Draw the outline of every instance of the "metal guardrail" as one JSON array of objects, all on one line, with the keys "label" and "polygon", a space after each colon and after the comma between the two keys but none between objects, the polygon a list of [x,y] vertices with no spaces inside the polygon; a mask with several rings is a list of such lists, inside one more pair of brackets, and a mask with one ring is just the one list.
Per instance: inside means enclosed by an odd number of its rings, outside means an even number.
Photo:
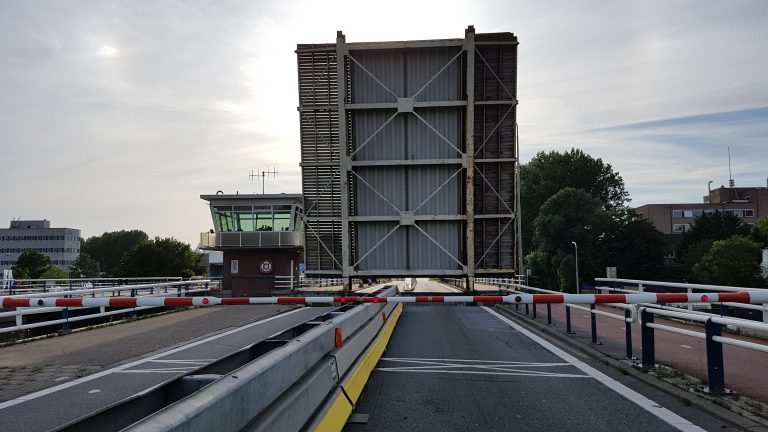
[{"label": "metal guardrail", "polygon": [[[149,296],[156,296],[163,297],[174,296],[181,297],[189,294],[210,292],[212,286],[209,280],[196,280],[153,284],[123,285],[102,288],[70,289],[49,290],[26,294],[19,294],[7,296],[11,298],[35,298],[64,297],[68,298],[88,296],[92,298],[121,296],[123,292],[130,293],[130,297]],[[70,331],[70,323],[121,314],[132,314],[138,311],[155,308],[159,306],[144,306],[127,309],[108,310],[102,306],[97,313],[75,316],[71,316],[70,311],[85,308],[53,307],[33,308],[17,307],[14,311],[0,312],[0,320],[13,317],[15,325],[0,328],[0,334],[42,327],[59,326],[61,331],[66,333]],[[38,314],[50,314],[60,312],[60,318],[31,323],[24,323],[24,318]]]},{"label": "metal guardrail", "polygon": [[142,277],[140,278],[77,278],[55,279],[21,279],[3,280],[0,289],[0,294],[6,294],[10,295],[26,293],[41,292],[47,292],[53,290],[63,290],[101,288],[128,285],[154,284],[168,282],[182,282],[184,279],[180,277]]},{"label": "metal guardrail", "polygon": [[[612,278],[596,278],[596,282],[604,282],[620,284],[625,288],[608,287],[606,286],[597,287],[597,289],[606,289],[618,292],[635,293],[642,293],[651,287],[657,287],[679,289],[691,295],[694,291],[725,292],[738,292],[753,291],[764,292],[767,288],[748,288],[712,285],[665,282]],[[768,323],[768,303],[757,305],[741,304],[729,302],[722,302],[722,306],[760,311],[762,312],[762,319],[763,323]],[[695,312],[696,304],[689,304],[687,308],[689,312]],[[627,285],[637,287],[637,289],[626,289]],[[714,313],[708,315],[717,316]]]},{"label": "metal guardrail", "polygon": [[[606,316],[613,319],[622,320],[629,324],[640,321],[641,329],[642,354],[641,365],[644,369],[655,368],[655,349],[654,330],[664,331],[696,338],[706,341],[708,378],[707,382],[710,394],[722,394],[725,390],[725,383],[723,363],[723,345],[730,345],[761,352],[768,353],[768,345],[721,336],[723,326],[736,330],[749,329],[768,333],[768,324],[744,319],[724,317],[700,311],[695,311],[664,305],[643,303],[639,305],[605,304],[609,306],[624,309],[624,316],[598,310],[593,303],[588,309],[581,306],[566,304],[566,331],[571,334],[570,307],[590,312],[591,322],[592,344],[599,344],[597,338],[596,315]],[[764,298],[765,289],[731,287],[605,278],[597,278],[598,282],[617,282],[637,285],[639,290],[609,287],[597,287],[596,289],[636,294],[645,292],[643,288],[651,286],[685,289],[686,295],[692,296],[694,290],[713,292],[720,291],[728,293],[741,292],[757,292]],[[661,316],[680,320],[704,323],[704,333],[653,322],[655,316]],[[519,292],[561,293],[555,291],[521,285],[497,284]],[[634,359],[630,325],[625,325],[626,358]],[[765,311],[768,304],[756,305],[726,302],[720,303],[751,309],[759,308]],[[547,304],[548,322],[551,325],[551,306]],[[532,318],[537,318],[535,303],[533,304]],[[525,313],[529,315],[529,307],[525,304]]]},{"label": "metal guardrail", "polygon": [[[354,365],[355,361],[383,326],[396,305],[383,303],[356,305],[346,312],[333,314],[330,320],[314,323],[315,327],[250,363],[217,379],[194,394],[130,426],[127,431],[159,430],[188,432],[218,430],[227,431],[246,430],[299,430],[313,415],[321,403],[343,382],[343,378]],[[389,288],[382,296],[393,292],[395,288]]]},{"label": "metal guardrail", "polygon": [[[768,345],[760,344],[722,336],[722,326],[735,325],[764,331],[768,331],[768,324],[753,322],[746,323],[737,319],[717,317],[707,317],[697,314],[670,311],[647,307],[643,307],[640,311],[641,316],[642,348],[642,368],[651,369],[655,367],[655,342],[654,331],[658,330],[706,340],[708,386],[710,394],[721,394],[726,391],[725,384],[723,353],[723,345],[730,345],[766,353],[768,353]],[[656,315],[660,316],[704,323],[704,332],[699,332],[656,323],[653,320]]]}]

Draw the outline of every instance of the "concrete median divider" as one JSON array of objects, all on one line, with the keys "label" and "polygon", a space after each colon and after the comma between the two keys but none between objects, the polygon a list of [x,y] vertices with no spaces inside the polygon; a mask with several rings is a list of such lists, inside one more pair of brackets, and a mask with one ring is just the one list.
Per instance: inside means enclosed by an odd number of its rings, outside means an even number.
[{"label": "concrete median divider", "polygon": [[[347,417],[336,406],[339,394],[351,394],[357,399],[371,371],[389,338],[403,305],[381,303],[358,305],[343,313],[331,313],[329,318],[277,349],[225,375],[191,395],[129,426],[128,431],[150,430],[173,431],[293,431],[301,429],[314,419],[335,418],[333,422],[324,424],[343,425],[351,410],[343,410]],[[379,295],[390,295],[395,289],[391,288]],[[330,410],[327,416],[324,409],[326,404]]]}]

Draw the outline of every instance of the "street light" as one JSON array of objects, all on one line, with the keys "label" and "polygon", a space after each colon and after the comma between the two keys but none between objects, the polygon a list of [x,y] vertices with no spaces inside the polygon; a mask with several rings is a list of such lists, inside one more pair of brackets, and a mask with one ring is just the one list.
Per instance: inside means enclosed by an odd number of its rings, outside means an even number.
[{"label": "street light", "polygon": [[711,193],[711,183],[715,182],[711,180],[709,181],[708,182],[708,191],[707,202],[709,202],[709,197]]},{"label": "street light", "polygon": [[578,246],[576,242],[572,241],[573,246],[574,244],[575,250],[575,259],[576,273],[575,271],[576,277],[576,293],[578,294],[580,293],[579,284],[579,277],[578,256]]}]

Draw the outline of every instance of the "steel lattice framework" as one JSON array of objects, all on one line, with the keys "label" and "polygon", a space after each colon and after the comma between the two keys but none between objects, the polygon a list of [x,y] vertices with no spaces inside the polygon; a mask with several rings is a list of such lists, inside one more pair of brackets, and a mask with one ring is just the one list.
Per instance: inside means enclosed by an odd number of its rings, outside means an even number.
[{"label": "steel lattice framework", "polygon": [[516,111],[517,39],[512,33],[476,34],[470,25],[464,39],[363,43],[348,43],[340,31],[335,44],[298,45],[298,58],[303,188],[305,200],[306,274],[315,275],[467,276],[472,280],[476,274],[513,274],[519,263],[517,177]]}]

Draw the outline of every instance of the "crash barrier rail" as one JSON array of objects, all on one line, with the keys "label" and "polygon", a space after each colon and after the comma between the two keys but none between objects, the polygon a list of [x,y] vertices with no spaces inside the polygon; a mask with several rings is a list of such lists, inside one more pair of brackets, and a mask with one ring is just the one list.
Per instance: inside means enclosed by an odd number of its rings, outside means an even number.
[{"label": "crash barrier rail", "polygon": [[[626,358],[633,358],[633,352],[632,329],[630,324],[637,322],[638,318],[637,306],[633,304],[611,303],[603,303],[607,306],[624,310],[623,314],[614,314],[597,308],[595,303],[591,303],[588,307],[578,305],[573,302],[569,302],[564,305],[565,310],[566,330],[567,334],[573,334],[571,319],[571,309],[576,309],[590,313],[591,343],[595,345],[601,344],[598,339],[596,315],[603,316],[625,322],[625,336]],[[534,292],[552,294],[562,294],[561,292],[522,285],[516,285],[510,284],[504,280],[494,279],[494,284],[505,289],[511,289],[517,292],[529,293]],[[535,320],[537,317],[537,308],[535,303],[531,305],[532,311],[530,310],[528,304],[525,305],[525,315],[531,314]],[[552,311],[551,304],[547,304],[547,324],[552,325]],[[483,279],[477,282],[490,284],[491,280]],[[516,304],[515,309],[519,311],[519,304]]]},{"label": "crash barrier rail", "polygon": [[[316,429],[313,425],[322,424],[331,410],[335,419],[339,418],[339,406],[346,403],[351,414],[350,400],[356,400],[368,376],[364,366],[379,360],[374,351],[383,345],[399,315],[402,306],[391,303],[346,305],[298,326],[298,330],[286,330],[256,344],[240,351],[258,352],[249,362],[231,367],[219,366],[223,362],[233,364],[226,358],[214,364],[204,366],[149,391],[143,392],[107,409],[67,425],[61,431],[114,430],[138,431],[151,430],[176,431],[290,431]],[[396,287],[389,287],[378,295],[395,294]]]},{"label": "crash barrier rail", "polygon": [[[642,293],[649,289],[657,290],[660,288],[669,291],[670,289],[683,291],[692,294],[698,291],[725,292],[737,292],[766,290],[766,288],[753,288],[698,284],[677,283],[627,279],[609,278],[595,278],[596,282],[603,282],[607,283],[620,284],[621,288],[609,286],[600,286],[596,288],[599,290],[608,290],[613,292],[634,293]],[[762,313],[762,319],[763,323],[768,323],[768,303],[760,305],[754,304],[742,304],[730,302],[723,302],[722,305],[726,307],[754,310]],[[689,312],[696,312],[696,304],[688,304],[687,308]],[[721,313],[709,315],[720,317]]]},{"label": "crash barrier rail", "polygon": [[[696,338],[706,341],[707,371],[707,382],[709,393],[714,394],[721,394],[726,391],[723,355],[723,345],[730,345],[766,353],[768,353],[768,345],[722,336],[722,326],[735,326],[762,331],[768,331],[768,324],[751,321],[713,316],[705,316],[684,312],[677,312],[648,307],[640,307],[641,327],[642,355],[641,364],[644,369],[651,369],[655,367],[655,330],[664,331]],[[704,324],[704,333],[675,327],[654,322],[654,316],[658,316],[697,322]]]},{"label": "crash barrier rail", "polygon": [[328,287],[331,286],[343,286],[343,278],[312,278],[300,277],[300,288]]},{"label": "crash barrier rail", "polygon": [[[130,298],[136,298],[153,296],[160,298],[172,296],[181,297],[190,294],[204,294],[210,292],[212,286],[209,280],[200,280],[132,285],[123,285],[101,288],[71,289],[23,294],[2,297],[3,300],[24,298],[28,300],[45,298],[55,300],[47,302],[47,307],[40,307],[37,303],[34,308],[29,308],[23,304],[16,304],[12,306],[6,306],[6,302],[0,302],[0,308],[17,308],[12,311],[0,312],[0,322],[5,319],[13,318],[15,322],[13,326],[0,327],[0,334],[42,327],[58,326],[61,331],[66,333],[71,330],[69,323],[127,313],[131,314],[142,310],[160,307],[156,305],[146,305],[134,306],[130,310],[120,309],[106,311],[107,305],[77,304],[78,300],[89,299],[101,299],[106,300],[118,298],[124,293],[129,293]],[[40,314],[54,314],[59,313],[60,318],[50,319],[32,323],[24,323],[24,318]],[[72,316],[70,308],[92,308],[98,306],[99,312],[76,316]],[[74,304],[55,305],[56,299],[74,301]],[[79,297],[72,296],[87,296],[91,298]]]},{"label": "crash barrier rail", "polygon": [[0,288],[0,294],[12,295],[66,290],[100,288],[127,285],[153,284],[167,282],[182,282],[184,279],[180,277],[135,277],[133,278],[77,278],[55,279],[3,279]]}]

